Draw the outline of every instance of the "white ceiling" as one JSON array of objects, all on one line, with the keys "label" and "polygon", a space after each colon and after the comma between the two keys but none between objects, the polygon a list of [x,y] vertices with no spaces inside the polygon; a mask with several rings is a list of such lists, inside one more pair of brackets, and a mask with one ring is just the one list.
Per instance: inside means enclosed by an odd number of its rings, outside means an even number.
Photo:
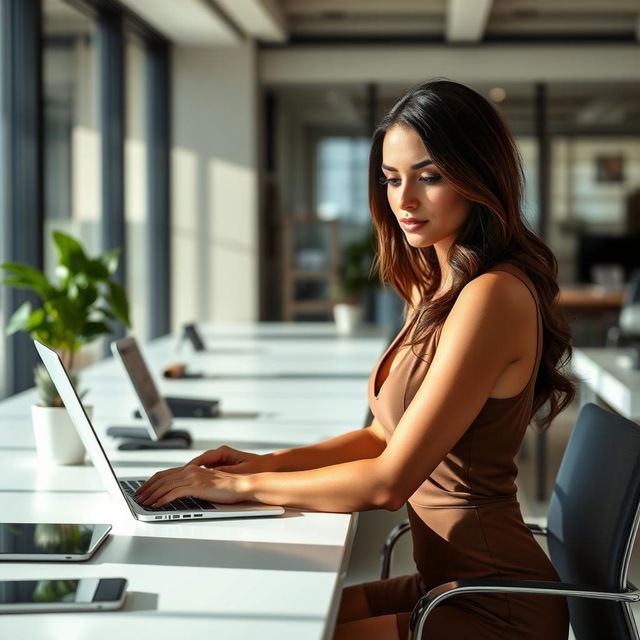
[{"label": "white ceiling", "polygon": [[563,40],[598,39],[616,41],[624,40],[631,41],[640,37],[640,0],[120,0],[174,42],[186,45],[232,45],[247,37],[266,43],[375,40],[380,41],[391,38],[396,42],[406,38],[412,41],[434,41],[455,44],[508,41],[556,39]]}]

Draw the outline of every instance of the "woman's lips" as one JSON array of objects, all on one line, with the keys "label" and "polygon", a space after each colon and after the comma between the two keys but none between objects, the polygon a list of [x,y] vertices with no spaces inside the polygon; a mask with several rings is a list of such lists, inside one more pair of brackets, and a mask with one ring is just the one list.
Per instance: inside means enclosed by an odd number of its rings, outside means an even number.
[{"label": "woman's lips", "polygon": [[415,231],[419,229],[429,221],[425,221],[412,220],[410,221],[400,221],[400,223],[405,230],[410,231]]}]

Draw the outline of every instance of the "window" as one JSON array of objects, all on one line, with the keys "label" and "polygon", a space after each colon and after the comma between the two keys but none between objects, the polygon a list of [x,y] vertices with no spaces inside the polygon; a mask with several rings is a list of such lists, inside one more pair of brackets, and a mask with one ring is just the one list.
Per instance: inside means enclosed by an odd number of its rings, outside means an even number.
[{"label": "window", "polygon": [[52,230],[59,230],[72,235],[82,242],[88,253],[95,254],[101,251],[100,225],[101,215],[101,142],[98,118],[97,66],[95,24],[86,16],[61,0],[44,0],[43,5],[43,73],[44,126],[44,241],[45,271],[52,276],[57,257],[51,238]]},{"label": "window", "polygon": [[315,156],[315,210],[319,218],[325,220],[339,219],[345,222],[368,224],[370,220],[367,191],[368,163],[370,140],[362,136],[330,136],[321,138],[317,141]]},{"label": "window", "polygon": [[150,255],[149,251],[147,173],[148,148],[145,100],[145,69],[147,62],[144,44],[140,39],[130,34],[126,37],[125,62],[125,120],[126,124],[124,157],[125,187],[125,204],[127,279],[126,286],[131,307],[132,332],[143,341],[149,339],[150,293]]}]

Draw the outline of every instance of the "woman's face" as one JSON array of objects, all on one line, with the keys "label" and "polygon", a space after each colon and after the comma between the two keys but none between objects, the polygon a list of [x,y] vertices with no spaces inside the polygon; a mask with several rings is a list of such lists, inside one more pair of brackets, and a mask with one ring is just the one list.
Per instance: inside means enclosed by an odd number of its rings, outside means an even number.
[{"label": "woman's face", "polygon": [[452,244],[459,230],[469,214],[471,203],[454,190],[431,161],[427,150],[418,134],[412,128],[397,124],[389,128],[383,140],[382,157],[383,184],[387,184],[387,195],[390,206],[409,244],[414,247],[425,247],[441,243],[448,245]]}]

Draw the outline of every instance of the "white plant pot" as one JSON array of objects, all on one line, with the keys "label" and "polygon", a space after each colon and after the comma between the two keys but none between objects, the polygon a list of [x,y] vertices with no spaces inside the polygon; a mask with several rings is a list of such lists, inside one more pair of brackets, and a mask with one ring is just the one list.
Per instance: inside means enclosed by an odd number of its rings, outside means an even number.
[{"label": "white plant pot", "polygon": [[337,333],[340,335],[349,335],[354,333],[361,324],[362,314],[362,309],[360,305],[356,305],[343,303],[334,304],[333,310]]},{"label": "white plant pot", "polygon": [[[86,450],[75,428],[65,407],[48,407],[32,405],[32,419],[36,448],[39,460],[46,464],[71,465],[84,463]],[[92,414],[92,407],[84,407],[90,419]]]}]

